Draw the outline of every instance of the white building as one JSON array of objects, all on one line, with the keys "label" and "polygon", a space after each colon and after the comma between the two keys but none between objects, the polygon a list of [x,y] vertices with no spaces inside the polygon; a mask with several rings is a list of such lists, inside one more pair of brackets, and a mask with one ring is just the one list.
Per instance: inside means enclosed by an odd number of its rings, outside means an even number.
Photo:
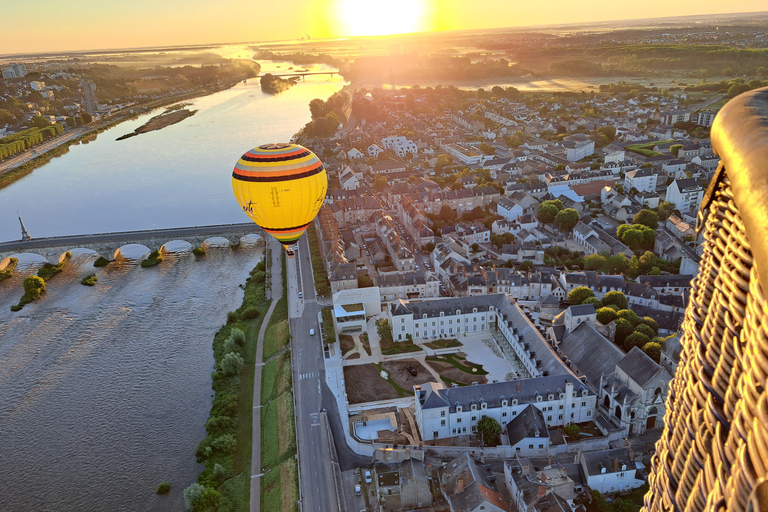
[{"label": "white building", "polygon": [[384,151],[382,148],[375,144],[371,144],[367,149],[367,152],[370,157],[376,158]]},{"label": "white building", "polygon": [[589,488],[596,490],[603,494],[620,492],[641,487],[645,482],[640,471],[646,467],[642,463],[634,460],[634,454],[632,448],[619,448],[594,452],[580,453],[578,457],[578,463],[582,466],[583,473],[586,477]]},{"label": "white building", "polygon": [[357,149],[353,148],[347,152],[347,155],[350,160],[361,159],[365,157],[365,154]]},{"label": "white building", "polygon": [[420,386],[414,386],[416,396],[415,415],[423,440],[431,440],[471,434],[477,431],[477,422],[484,416],[489,416],[505,426],[531,405],[540,410],[547,426],[561,426],[594,420],[597,401],[597,395],[573,375],[569,374],[471,386],[447,388],[441,383],[430,382]]},{"label": "white building", "polygon": [[364,331],[366,327],[366,319],[381,313],[380,292],[378,287],[368,287],[342,290],[333,294],[334,320],[334,326],[337,333],[354,332]]},{"label": "white building", "polygon": [[497,214],[503,216],[507,221],[512,221],[516,220],[523,215],[524,211],[523,207],[507,197],[501,197],[498,202],[497,207]]},{"label": "white building", "polygon": [[403,136],[392,136],[381,139],[384,149],[392,150],[397,156],[402,158],[408,153],[415,155],[419,152],[415,142],[412,141]]},{"label": "white building", "polygon": [[586,134],[577,134],[566,137],[561,144],[565,149],[566,159],[570,162],[575,162],[594,153],[595,144]]},{"label": "white building", "polygon": [[695,179],[691,178],[685,179],[677,179],[667,188],[666,195],[666,201],[673,203],[678,210],[682,213],[690,213],[696,210],[703,197],[703,188]]},{"label": "white building", "polygon": [[658,175],[653,168],[644,168],[627,172],[625,176],[624,185],[624,189],[627,193],[634,188],[635,189],[641,192],[655,192],[657,184]]},{"label": "white building", "polygon": [[26,76],[26,66],[22,63],[11,63],[10,66],[2,71],[2,76],[4,79],[15,78],[22,78]]},{"label": "white building", "polygon": [[495,157],[491,155],[486,155],[474,147],[467,144],[454,143],[445,145],[444,148],[449,155],[459,162],[465,165],[481,165],[485,160],[489,160]]}]

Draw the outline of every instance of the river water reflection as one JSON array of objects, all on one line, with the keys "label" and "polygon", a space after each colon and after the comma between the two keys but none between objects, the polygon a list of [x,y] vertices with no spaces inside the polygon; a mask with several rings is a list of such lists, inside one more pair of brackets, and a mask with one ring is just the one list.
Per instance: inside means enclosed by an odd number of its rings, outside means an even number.
[{"label": "river water reflection", "polygon": [[[231,171],[240,155],[254,146],[269,142],[288,141],[310,118],[308,103],[313,98],[326,99],[346,84],[340,77],[319,75],[309,77],[284,93],[273,96],[263,93],[256,78],[221,92],[194,100],[189,108],[199,110],[195,115],[175,125],[120,141],[114,139],[133,130],[161,111],[157,111],[123,123],[99,135],[95,141],[71,147],[69,153],[52,161],[21,180],[0,191],[0,241],[19,240],[21,235],[15,212],[19,211],[32,237],[151,229],[156,228],[243,222],[249,221],[235,203],[231,188]],[[261,71],[287,71],[288,63],[268,63]],[[328,70],[320,66],[312,66],[311,71]]]},{"label": "river water reflection", "polygon": [[[202,437],[211,402],[212,338],[243,298],[239,288],[261,256],[256,249],[222,249],[197,260],[192,254],[168,258],[158,267],[117,266],[94,270],[92,260],[69,263],[64,272],[48,283],[48,293],[16,314],[9,308],[21,298],[23,271],[0,283],[0,464],[5,467],[0,488],[0,511],[184,511],[181,490],[194,481],[200,469],[194,458],[195,445]],[[121,141],[114,140],[145,122],[150,114],[111,129],[89,144],[72,147],[71,151],[0,192],[0,240],[20,239],[15,213],[19,209],[32,237],[248,221],[231,195],[231,169],[242,152],[264,142],[287,141],[310,117],[307,103],[314,97],[326,98],[343,86],[343,82],[326,77],[307,81],[278,96],[263,95],[256,79],[192,103],[198,114],[174,126]],[[170,496],[155,496],[155,487],[167,479],[174,486]],[[95,270],[100,281],[93,287],[82,286],[79,279]]]}]

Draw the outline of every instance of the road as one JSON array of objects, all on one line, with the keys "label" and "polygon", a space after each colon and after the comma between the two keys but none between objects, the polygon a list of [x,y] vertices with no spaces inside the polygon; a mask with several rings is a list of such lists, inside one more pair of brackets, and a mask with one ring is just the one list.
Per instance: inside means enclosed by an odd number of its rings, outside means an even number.
[{"label": "road", "polygon": [[[322,435],[319,413],[326,410],[341,470],[370,464],[370,458],[358,456],[347,446],[342,428],[346,428],[346,422],[340,418],[333,394],[325,383],[324,355],[322,334],[318,322],[318,315],[321,309],[316,300],[308,240],[306,236],[299,241],[299,250],[295,258],[287,260],[287,281],[293,370],[300,480],[302,503],[301,512],[327,512],[341,510],[338,497],[344,495],[341,489],[337,492],[328,438]],[[309,335],[310,329],[315,329],[315,335]],[[302,300],[298,298],[299,291],[303,296]]]},{"label": "road", "polygon": [[46,152],[74,139],[79,137],[88,131],[94,129],[94,127],[80,127],[55,137],[34,147],[10,158],[0,164],[0,175],[10,171],[36,158]]}]

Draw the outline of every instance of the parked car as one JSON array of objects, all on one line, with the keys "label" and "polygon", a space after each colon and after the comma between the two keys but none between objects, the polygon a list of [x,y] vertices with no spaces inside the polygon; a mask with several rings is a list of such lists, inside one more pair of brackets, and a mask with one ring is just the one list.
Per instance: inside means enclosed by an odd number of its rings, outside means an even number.
[{"label": "parked car", "polygon": [[355,487],[355,494],[356,496],[360,496],[362,493],[361,486],[360,484],[356,484]]},{"label": "parked car", "polygon": [[300,291],[298,294],[298,296],[300,299],[303,298],[303,292]]},{"label": "parked car", "polygon": [[310,329],[309,333],[310,333],[311,336],[314,336],[315,334],[315,329]]},{"label": "parked car", "polygon": [[372,482],[371,474],[370,470],[366,470],[364,474],[365,481],[368,485],[369,484]]}]

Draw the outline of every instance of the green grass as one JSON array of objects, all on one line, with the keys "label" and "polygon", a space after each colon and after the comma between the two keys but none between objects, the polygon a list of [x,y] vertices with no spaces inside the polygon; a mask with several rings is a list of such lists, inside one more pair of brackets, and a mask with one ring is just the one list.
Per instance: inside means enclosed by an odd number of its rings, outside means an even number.
[{"label": "green grass", "polygon": [[[296,452],[295,425],[293,402],[293,395],[289,390],[263,406],[261,410],[261,466],[269,468],[274,467],[289,458],[294,456]],[[281,402],[286,414],[285,418],[280,418],[278,412]],[[280,431],[287,440],[282,450],[280,444]]]},{"label": "green grass", "polygon": [[626,146],[626,149],[632,152],[648,157],[663,156],[663,154],[652,150],[654,146],[667,143],[676,142],[672,139],[668,139],[670,140],[654,141],[642,144],[634,144]]},{"label": "green grass", "polygon": [[387,371],[383,369],[382,365],[379,363],[372,363],[378,370],[380,375],[382,371],[386,371],[388,376],[386,380],[396,391],[401,398],[405,396],[412,395],[412,392],[409,392],[400,386],[392,379],[390,375]]},{"label": "green grass", "polygon": [[[446,362],[466,373],[474,375],[488,375],[487,371],[483,370],[483,366],[478,364],[466,365],[459,362],[455,354],[446,354],[439,357],[435,356],[426,357],[426,361]],[[474,367],[478,371],[472,371]]]},{"label": "green grass", "polygon": [[[298,511],[298,467],[295,459],[290,459],[285,461],[278,467],[266,474],[261,479],[261,510],[278,512],[286,509],[296,512]],[[286,468],[289,475],[289,482],[284,482],[281,476],[281,469]],[[284,498],[289,498],[291,503],[290,507],[285,507]],[[283,485],[287,483],[289,488],[285,489]]]},{"label": "green grass", "polygon": [[333,321],[333,316],[331,308],[322,308],[323,330],[323,334],[324,340],[326,344],[331,344],[335,343],[336,339],[336,335],[334,326]]},{"label": "green grass", "polygon": [[284,294],[282,298],[277,302],[269,321],[265,334],[263,350],[263,361],[266,361],[276,353],[288,344],[289,336],[287,298],[287,294]]},{"label": "green grass", "polygon": [[439,339],[433,342],[425,343],[425,346],[435,349],[439,349],[459,347],[464,345],[455,338],[453,339]]},{"label": "green grass", "polygon": [[261,399],[262,405],[290,389],[292,380],[290,352],[284,351],[264,365],[262,370]]}]

